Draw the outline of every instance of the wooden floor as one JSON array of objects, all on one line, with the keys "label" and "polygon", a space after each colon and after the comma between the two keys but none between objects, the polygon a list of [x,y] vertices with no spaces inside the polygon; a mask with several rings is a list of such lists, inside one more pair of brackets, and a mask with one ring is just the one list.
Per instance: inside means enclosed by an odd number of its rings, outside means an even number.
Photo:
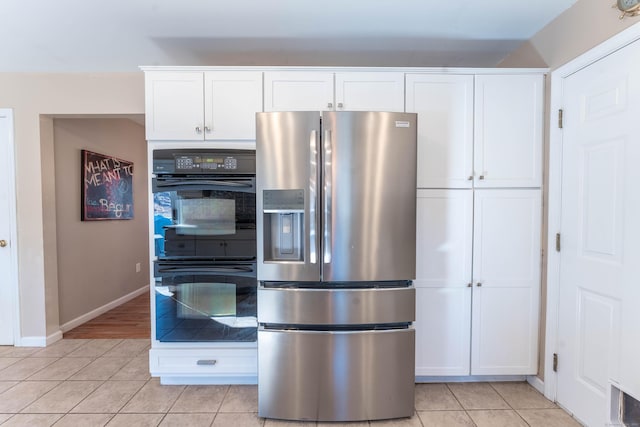
[{"label": "wooden floor", "polygon": [[150,303],[148,294],[144,293],[130,301],[107,312],[63,334],[64,339],[127,339],[150,338]]}]

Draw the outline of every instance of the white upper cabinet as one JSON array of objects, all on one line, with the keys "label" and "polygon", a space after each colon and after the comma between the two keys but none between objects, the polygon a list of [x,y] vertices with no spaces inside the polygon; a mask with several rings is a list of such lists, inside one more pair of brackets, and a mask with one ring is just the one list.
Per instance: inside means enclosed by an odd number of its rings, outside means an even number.
[{"label": "white upper cabinet", "polygon": [[145,73],[146,108],[146,134],[148,140],[169,140],[184,141],[207,140],[255,140],[255,113],[262,110],[262,72],[243,71],[217,72],[149,71]]},{"label": "white upper cabinet", "polygon": [[263,100],[262,93],[262,72],[205,72],[204,76],[205,102],[205,140],[255,140],[256,112],[261,112]]},{"label": "white upper cabinet", "polygon": [[417,188],[471,188],[473,184],[473,129],[474,119],[473,115],[474,77],[470,75],[450,75],[406,74],[406,112],[418,113],[418,155]]},{"label": "white upper cabinet", "polygon": [[335,74],[335,111],[373,111],[404,112],[404,73],[398,72],[344,72]]},{"label": "white upper cabinet", "polygon": [[527,375],[537,373],[537,361],[540,267],[541,193],[540,189],[506,190],[487,189],[474,191],[473,295],[472,342],[471,375]]},{"label": "white upper cabinet", "polygon": [[543,75],[477,75],[475,79],[475,112],[474,157],[475,187],[540,187],[542,170],[543,110]]},{"label": "white upper cabinet", "polygon": [[202,72],[160,72],[145,72],[145,118],[146,136],[148,140],[202,140],[204,136],[204,105],[203,101],[204,85]]},{"label": "white upper cabinet", "polygon": [[404,111],[404,74],[397,72],[343,72],[339,73],[323,72],[306,72],[292,71],[290,72],[265,72],[265,86],[264,99],[265,111],[400,111]]},{"label": "white upper cabinet", "polygon": [[264,72],[264,111],[317,111],[332,110],[334,106],[334,78],[332,72],[280,71],[282,72]]}]

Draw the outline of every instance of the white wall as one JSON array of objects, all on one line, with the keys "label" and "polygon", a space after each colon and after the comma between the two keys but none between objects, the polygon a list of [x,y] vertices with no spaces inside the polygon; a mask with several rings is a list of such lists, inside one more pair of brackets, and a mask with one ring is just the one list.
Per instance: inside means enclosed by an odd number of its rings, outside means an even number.
[{"label": "white wall", "polygon": [[[37,340],[58,332],[59,322],[57,311],[57,279],[50,268],[45,269],[45,254],[53,254],[56,250],[56,239],[45,236],[45,228],[51,234],[51,219],[46,217],[42,212],[52,212],[56,207],[51,205],[50,186],[53,170],[53,145],[52,131],[45,122],[42,138],[40,120],[42,115],[51,116],[66,114],[97,114],[144,114],[144,81],[143,72],[138,73],[84,74],[36,74],[8,73],[0,74],[0,108],[14,108],[16,159],[16,177],[19,281],[21,329],[22,337]],[[47,258],[46,265],[51,266],[52,260]]]},{"label": "white wall", "polygon": [[639,22],[640,18],[628,17],[622,20],[618,19],[621,13],[617,9],[611,7],[616,0],[579,0],[572,7],[568,9],[551,22],[513,53],[505,58],[498,66],[503,67],[528,67],[547,66],[552,69],[556,69],[627,28]]}]

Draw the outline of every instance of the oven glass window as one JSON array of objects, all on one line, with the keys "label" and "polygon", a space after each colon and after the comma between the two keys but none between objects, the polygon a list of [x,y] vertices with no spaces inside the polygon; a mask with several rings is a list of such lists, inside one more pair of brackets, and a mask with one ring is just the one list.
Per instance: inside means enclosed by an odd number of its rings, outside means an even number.
[{"label": "oven glass window", "polygon": [[177,220],[176,229],[180,234],[189,235],[227,235],[236,233],[235,221],[236,217],[235,208],[236,206],[235,199],[209,198],[204,197],[200,198],[184,198],[176,200],[176,208]]},{"label": "oven glass window", "polygon": [[155,253],[158,258],[219,258],[229,257],[247,259],[254,259],[256,255],[255,241],[256,239],[255,193],[211,190],[186,190],[182,191],[158,192],[154,193],[154,231]]},{"label": "oven glass window", "polygon": [[163,342],[214,341],[257,341],[257,292],[256,279],[252,277],[177,275],[163,278],[156,285],[156,339]]}]

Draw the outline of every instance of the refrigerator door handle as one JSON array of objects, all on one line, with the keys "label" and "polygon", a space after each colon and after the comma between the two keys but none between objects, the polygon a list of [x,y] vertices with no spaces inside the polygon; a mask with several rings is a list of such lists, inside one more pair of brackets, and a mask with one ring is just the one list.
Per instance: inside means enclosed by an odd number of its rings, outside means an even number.
[{"label": "refrigerator door handle", "polygon": [[323,223],[324,251],[323,262],[327,264],[331,263],[331,234],[332,220],[331,216],[332,208],[332,200],[331,196],[332,186],[332,178],[331,174],[332,166],[332,147],[331,130],[325,130],[324,135],[324,156],[323,160],[324,192],[324,219]]},{"label": "refrigerator door handle", "polygon": [[310,216],[309,221],[309,242],[310,252],[309,256],[311,264],[316,264],[317,260],[317,236],[316,226],[318,222],[317,213],[318,159],[318,141],[317,132],[315,129],[310,132],[310,166],[309,189],[309,212]]}]

